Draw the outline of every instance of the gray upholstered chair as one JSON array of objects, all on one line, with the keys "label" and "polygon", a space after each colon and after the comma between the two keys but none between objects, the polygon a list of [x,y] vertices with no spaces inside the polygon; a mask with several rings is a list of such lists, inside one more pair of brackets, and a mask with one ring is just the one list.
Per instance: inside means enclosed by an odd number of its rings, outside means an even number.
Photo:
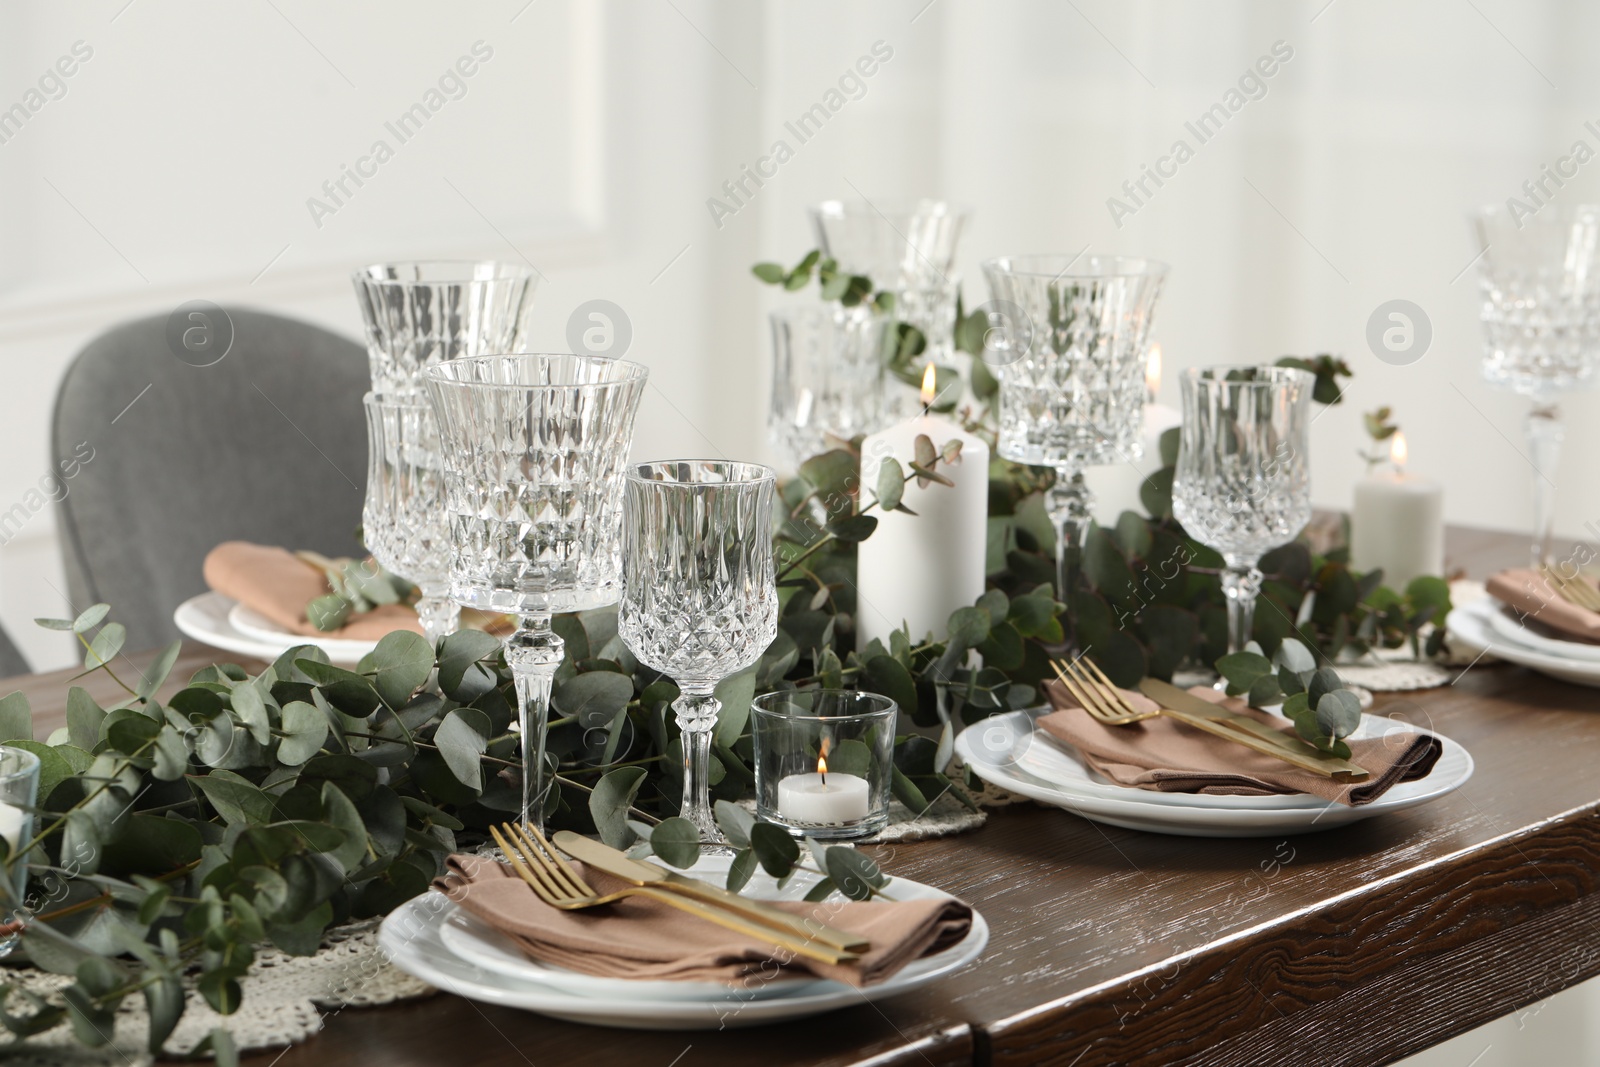
[{"label": "gray upholstered chair", "polygon": [[0,627],[0,678],[10,677],[31,672],[31,667],[4,629]]},{"label": "gray upholstered chair", "polygon": [[254,310],[229,308],[234,339],[224,358],[214,364],[168,340],[169,317],[160,316],[120,325],[90,342],[74,360],[57,394],[51,446],[58,465],[80,460],[60,507],[62,547],[73,610],[104,600],[127,629],[129,649],[155,647],[178,636],[171,616],[177,604],[203,590],[202,561],[209,550],[224,540],[240,539],[333,555],[356,555],[366,467],[366,434],[362,399],[370,379],[364,347],[313,325]]}]

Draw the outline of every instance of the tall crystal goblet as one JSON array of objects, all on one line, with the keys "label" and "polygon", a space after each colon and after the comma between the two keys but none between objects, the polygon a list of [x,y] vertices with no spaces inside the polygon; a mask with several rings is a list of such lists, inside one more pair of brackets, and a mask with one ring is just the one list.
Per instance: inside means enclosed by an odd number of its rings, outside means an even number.
[{"label": "tall crystal goblet", "polygon": [[1184,416],[1172,494],[1174,516],[1190,536],[1224,556],[1222,582],[1228,605],[1229,652],[1241,651],[1251,639],[1255,606],[1263,575],[1256,565],[1263,554],[1295,538],[1311,517],[1308,448],[1309,409],[1315,378],[1308,371],[1270,366],[1226,366],[1186,370],[1180,379]]},{"label": "tall crystal goblet", "polygon": [[1485,352],[1481,370],[1487,382],[1528,397],[1533,402],[1524,424],[1533,472],[1534,524],[1531,551],[1533,566],[1549,562],[1556,495],[1556,478],[1564,432],[1557,400],[1561,393],[1594,387],[1600,375],[1600,205],[1546,206],[1533,215],[1513,214],[1497,206],[1482,209],[1471,218],[1478,246]]},{"label": "tall crystal goblet", "polygon": [[846,440],[881,429],[885,373],[884,350],[892,319],[869,309],[842,309],[823,304],[809,304],[771,313],[773,345],[773,384],[768,419],[769,440],[782,452],[792,471],[806,459],[836,446],[829,438]]},{"label": "tall crystal goblet", "polygon": [[992,299],[989,359],[996,365],[1000,382],[998,454],[1014,462],[1055,467],[1057,477],[1045,503],[1057,531],[1057,591],[1064,597],[1092,517],[1092,498],[1083,474],[1085,467],[1133,461],[1142,457],[1147,339],[1167,269],[1165,264],[1142,258],[1033,255],[996,258],[983,263]]},{"label": "tall crystal goblet", "polygon": [[621,534],[624,469],[648,372],[644,366],[622,360],[565,354],[513,354],[461,358],[429,367],[423,379],[438,419],[445,473],[445,506],[451,544],[451,595],[460,605],[519,616],[519,627],[507,638],[505,655],[515,680],[523,775],[523,820],[541,828],[550,783],[546,773],[545,736],[552,679],[562,659],[564,643],[551,627],[551,613],[591,609],[616,602],[621,592]]},{"label": "tall crystal goblet", "polygon": [[458,629],[460,608],[450,595],[450,540],[445,508],[444,478],[436,416],[426,396],[367,394],[364,398],[368,430],[368,474],[363,514],[363,534],[367,549],[381,567],[414,583],[421,593],[416,608],[429,642],[437,649],[439,640]]},{"label": "tall crystal goblet", "polygon": [[772,551],[775,472],[757,464],[708,460],[683,460],[638,464],[628,471],[623,524],[624,590],[618,614],[618,634],[640,662],[673,678],[682,692],[673,705],[682,734],[684,768],[682,814],[699,828],[703,840],[721,840],[709,803],[709,765],[711,741],[721,704],[713,694],[717,682],[755,663],[775,638],[779,608]]},{"label": "tall crystal goblet", "polygon": [[[918,328],[927,343],[919,363],[954,364],[954,317],[960,278],[954,272],[955,251],[970,212],[939,200],[921,199],[912,202],[828,201],[813,205],[809,210],[818,246],[823,255],[836,261],[843,272],[869,276],[876,288],[895,294],[894,318]],[[885,382],[885,424],[919,414],[917,378],[908,384],[892,379]],[[870,310],[863,306],[840,309],[842,314],[864,316]]]},{"label": "tall crystal goblet", "polygon": [[421,392],[421,374],[429,365],[461,357],[518,351],[526,344],[538,274],[530,266],[494,261],[421,261],[374,264],[351,275],[365,327],[374,391],[381,395]]}]

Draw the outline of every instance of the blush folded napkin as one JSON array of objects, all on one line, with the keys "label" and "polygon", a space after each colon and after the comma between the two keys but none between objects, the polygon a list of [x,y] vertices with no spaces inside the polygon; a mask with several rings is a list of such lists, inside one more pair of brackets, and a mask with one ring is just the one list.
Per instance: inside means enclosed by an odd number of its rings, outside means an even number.
[{"label": "blush folded napkin", "polygon": [[[1399,727],[1384,736],[1351,741],[1351,761],[1370,772],[1366,781],[1345,785],[1164,716],[1122,726],[1103,724],[1084,711],[1058,681],[1047,686],[1051,703],[1058,710],[1037,720],[1048,735],[1077,749],[1089,767],[1117,784],[1149,790],[1224,795],[1261,795],[1305,793],[1354,807],[1373,802],[1399,782],[1417,780],[1429,774],[1443,750],[1438,738]],[[1194,696],[1256,719],[1294,738],[1293,727],[1285,719],[1252,708],[1209,687],[1195,687],[1188,691]],[[1140,692],[1123,691],[1130,703],[1142,710],[1155,708],[1154,703]]]},{"label": "blush folded napkin", "polygon": [[[884,981],[912,961],[954,945],[966,936],[971,926],[971,907],[955,899],[816,903],[772,902],[779,908],[864,937],[872,944],[858,962],[834,965],[795,956],[783,950],[651,899],[632,897],[591,909],[564,912],[543,903],[520,877],[504,864],[482,857],[458,854],[448,858],[446,872],[433,883],[435,888],[511,940],[533,959],[593,975],[626,979],[737,981],[753,976],[774,977],[773,967],[790,976],[809,974],[858,987]],[[573,861],[583,880],[602,895],[622,888],[627,884]]]},{"label": "blush folded napkin", "polygon": [[208,554],[203,565],[204,580],[211,589],[239,601],[294,634],[335,639],[376,640],[395,630],[424,631],[414,609],[402,604],[380,605],[370,612],[353,616],[347,625],[335,631],[319,631],[306,619],[305,608],[313,600],[329,592],[323,574],[283,548],[232,540],[219,545]]},{"label": "blush folded napkin", "polygon": [[1600,614],[1566,600],[1537,572],[1527,567],[1502,571],[1488,579],[1485,586],[1490,594],[1510,607],[1521,617],[1528,618],[1559,631],[1563,635],[1600,643]]}]

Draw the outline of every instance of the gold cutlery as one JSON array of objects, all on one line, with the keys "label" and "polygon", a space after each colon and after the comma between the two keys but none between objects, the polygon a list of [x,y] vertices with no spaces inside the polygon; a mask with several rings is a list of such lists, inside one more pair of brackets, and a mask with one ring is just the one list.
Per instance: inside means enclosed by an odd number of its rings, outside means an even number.
[{"label": "gold cutlery", "polygon": [[1591,611],[1600,612],[1600,591],[1580,575],[1566,575],[1548,564],[1540,566],[1540,574],[1560,597],[1577,606]]},{"label": "gold cutlery", "polygon": [[552,842],[561,852],[591,867],[638,886],[649,886],[706,902],[793,936],[814,940],[841,951],[856,952],[870,948],[870,942],[858,935],[836,929],[811,919],[778,909],[765,902],[745,897],[722,888],[666,869],[656,864],[633,859],[605,844],[569,831],[559,831],[553,835]]},{"label": "gold cutlery", "polygon": [[1109,725],[1128,725],[1163,715],[1344,784],[1367,780],[1369,773],[1354,763],[1318,752],[1314,747],[1246,716],[1224,710],[1159,680],[1146,677],[1139,689],[1156,703],[1156,710],[1138,710],[1090,659],[1083,657],[1076,661],[1052,661],[1052,666],[1064,685],[1091,717]]},{"label": "gold cutlery", "polygon": [[630,887],[608,894],[599,894],[577,875],[536,828],[521,828],[508,823],[499,828],[491,827],[491,833],[513,868],[543,902],[557,909],[573,911],[596,907],[630,897],[639,897],[656,901],[743,934],[818,961],[837,964],[858,959],[858,955],[782,934],[771,928],[753,924],[720,908],[667,891],[648,887]]}]

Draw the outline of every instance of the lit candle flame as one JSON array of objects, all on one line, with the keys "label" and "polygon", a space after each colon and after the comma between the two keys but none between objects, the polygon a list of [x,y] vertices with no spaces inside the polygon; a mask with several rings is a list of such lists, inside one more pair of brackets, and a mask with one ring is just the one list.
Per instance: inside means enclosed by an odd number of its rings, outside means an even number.
[{"label": "lit candle flame", "polygon": [[930,362],[925,369],[920,390],[921,405],[925,408],[933,404],[938,395],[937,376],[937,370],[936,365]]},{"label": "lit candle flame", "polygon": [[1403,470],[1408,458],[1408,451],[1403,432],[1398,431],[1391,437],[1390,454],[1390,462],[1398,470]]},{"label": "lit candle flame", "polygon": [[827,770],[826,755],[830,747],[831,739],[825,737],[821,743],[817,765],[817,771],[821,779],[821,783],[825,788]]},{"label": "lit candle flame", "polygon": [[1159,392],[1162,376],[1162,353],[1160,343],[1152,343],[1148,349],[1146,372],[1145,376],[1148,394],[1152,401]]}]

